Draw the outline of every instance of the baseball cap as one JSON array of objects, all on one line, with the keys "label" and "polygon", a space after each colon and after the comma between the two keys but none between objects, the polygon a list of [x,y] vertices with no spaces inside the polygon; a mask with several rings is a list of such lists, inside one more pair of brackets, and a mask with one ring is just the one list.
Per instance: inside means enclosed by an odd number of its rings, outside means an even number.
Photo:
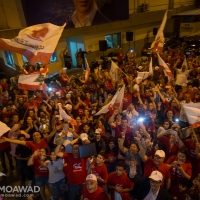
[{"label": "baseball cap", "polygon": [[157,155],[161,157],[162,158],[166,157],[165,156],[165,152],[162,150],[157,150],[155,153],[155,155]]},{"label": "baseball cap", "polygon": [[94,174],[90,174],[86,177],[86,181],[88,181],[97,182],[97,179],[95,175]]},{"label": "baseball cap", "polygon": [[163,179],[163,175],[158,171],[153,171],[149,177],[150,178],[156,181],[162,181]]},{"label": "baseball cap", "polygon": [[88,140],[88,135],[85,133],[82,133],[82,135],[81,133],[79,137],[82,141],[87,140]]},{"label": "baseball cap", "polygon": [[102,130],[98,128],[98,129],[95,130],[95,133],[102,134]]}]

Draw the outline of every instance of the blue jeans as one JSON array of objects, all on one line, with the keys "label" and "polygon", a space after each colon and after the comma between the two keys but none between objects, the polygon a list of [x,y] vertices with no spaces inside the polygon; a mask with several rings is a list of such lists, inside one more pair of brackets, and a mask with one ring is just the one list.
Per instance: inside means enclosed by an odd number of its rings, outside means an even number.
[{"label": "blue jeans", "polygon": [[81,191],[82,191],[83,184],[77,185],[75,185],[68,183],[68,200],[76,200],[80,199],[81,195]]},{"label": "blue jeans", "polygon": [[62,179],[54,183],[49,183],[49,185],[53,195],[53,199],[55,200],[59,200],[59,196],[62,200],[65,200],[65,193],[66,189],[65,182],[65,178]]}]

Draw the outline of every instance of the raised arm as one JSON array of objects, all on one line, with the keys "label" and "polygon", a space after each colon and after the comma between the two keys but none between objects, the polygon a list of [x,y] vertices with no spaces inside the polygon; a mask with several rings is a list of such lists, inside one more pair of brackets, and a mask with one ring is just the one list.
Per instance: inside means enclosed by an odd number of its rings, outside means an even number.
[{"label": "raised arm", "polygon": [[8,142],[22,145],[26,146],[26,141],[17,140],[11,139],[4,137],[1,138],[4,139],[5,142]]},{"label": "raised arm", "polygon": [[165,102],[165,98],[164,97],[157,86],[156,85],[154,91],[158,93],[163,103]]}]

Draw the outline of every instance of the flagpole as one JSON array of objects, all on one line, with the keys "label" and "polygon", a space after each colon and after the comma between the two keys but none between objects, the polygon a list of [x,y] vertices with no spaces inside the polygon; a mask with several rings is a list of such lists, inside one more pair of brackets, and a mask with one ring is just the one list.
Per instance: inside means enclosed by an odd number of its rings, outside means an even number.
[{"label": "flagpole", "polygon": [[118,67],[124,75],[128,77],[128,75],[127,75],[122,71],[124,70],[122,70]]}]

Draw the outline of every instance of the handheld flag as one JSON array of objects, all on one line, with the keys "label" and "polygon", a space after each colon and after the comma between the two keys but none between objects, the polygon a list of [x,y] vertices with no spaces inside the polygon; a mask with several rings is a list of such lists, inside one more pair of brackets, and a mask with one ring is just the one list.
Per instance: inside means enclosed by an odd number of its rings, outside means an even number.
[{"label": "handheld flag", "polygon": [[118,68],[117,64],[112,61],[111,62],[111,68],[109,74],[113,80],[113,81],[117,81],[118,79],[118,72],[119,66]]},{"label": "handheld flag", "polygon": [[21,54],[26,57],[26,58],[29,62],[29,63],[34,65],[36,62],[40,62],[44,64],[48,64],[49,61],[51,56],[54,51],[59,39],[66,24],[62,26],[57,26],[50,23],[43,23],[45,24],[40,24],[28,27],[24,29],[19,32],[18,36],[12,39],[6,39],[0,38],[0,50],[8,51],[12,51]]},{"label": "handheld flag", "polygon": [[167,16],[168,10],[166,10],[166,11],[163,18],[161,25],[158,31],[154,41],[151,45],[151,48],[153,52],[162,52],[164,44],[164,39],[165,41],[163,30],[164,32],[165,25],[167,20]]},{"label": "handheld flag", "polygon": [[46,74],[48,70],[47,65],[43,70],[39,72],[35,72],[27,75],[28,74],[22,74],[19,76],[18,83],[18,88],[20,89],[33,90],[42,89],[42,90],[46,89],[47,86],[46,85],[44,82],[44,78],[46,77]]},{"label": "handheld flag", "polygon": [[183,107],[185,112],[190,125],[191,125],[192,128],[196,128],[200,126],[200,103],[192,103],[188,104],[182,104]]},{"label": "handheld flag", "polygon": [[123,101],[124,95],[125,85],[123,85],[123,87],[118,89],[118,90],[115,94],[110,102],[106,105],[98,112],[94,115],[96,116],[97,115],[104,114],[111,110],[115,110],[113,109],[117,108],[121,109],[123,105]]},{"label": "handheld flag", "polygon": [[76,120],[71,117],[68,115],[67,114],[63,109],[60,104],[58,105],[59,107],[60,120],[65,120],[69,122],[70,124],[74,126],[74,125],[78,125],[77,124]]},{"label": "handheld flag", "polygon": [[166,75],[168,78],[169,79],[174,79],[173,73],[171,71],[168,66],[165,62],[160,56],[159,53],[157,53],[158,57],[158,62],[160,66],[160,68],[164,70],[165,77]]},{"label": "handheld flag", "polygon": [[149,64],[149,72],[137,72],[137,77],[143,78],[141,79],[144,80],[148,78],[148,77],[153,75],[152,61],[152,56]]},{"label": "handheld flag", "polygon": [[118,90],[115,94],[112,99],[107,105],[103,106],[101,110],[96,113],[95,116],[107,113],[108,111],[113,109],[115,101],[116,101],[119,91],[119,88]]}]

